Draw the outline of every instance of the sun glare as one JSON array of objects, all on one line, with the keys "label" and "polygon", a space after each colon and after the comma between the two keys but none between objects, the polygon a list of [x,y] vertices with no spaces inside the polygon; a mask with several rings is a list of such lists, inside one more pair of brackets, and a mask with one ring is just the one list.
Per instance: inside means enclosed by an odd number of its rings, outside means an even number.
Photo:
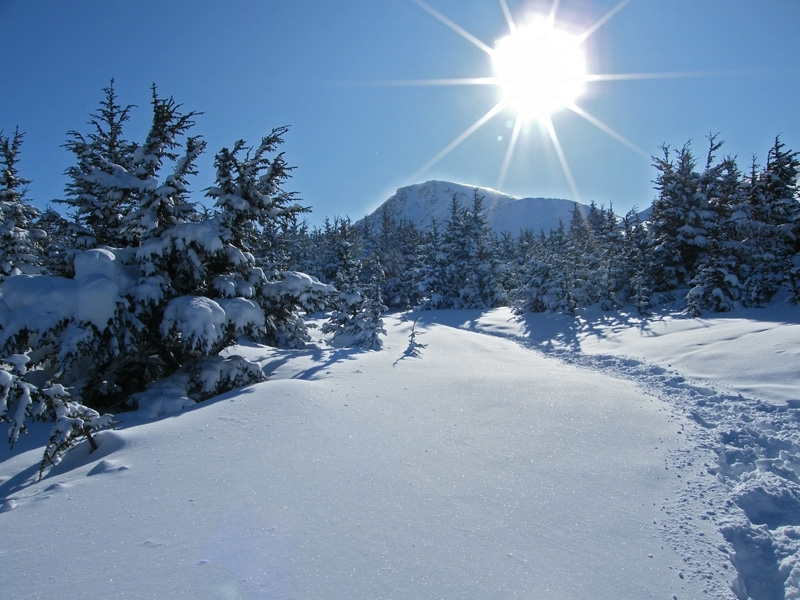
[{"label": "sun glare", "polygon": [[501,96],[498,102],[423,166],[414,177],[422,174],[452,151],[481,127],[505,110],[514,110],[516,117],[500,172],[497,188],[502,188],[519,138],[529,129],[523,125],[535,121],[542,127],[534,128],[546,132],[576,201],[581,199],[551,117],[558,110],[567,109],[643,156],[649,158],[649,154],[577,105],[578,100],[591,82],[665,77],[685,77],[692,73],[634,74],[601,75],[588,73],[583,43],[632,0],[621,0],[610,10],[579,35],[573,35],[555,26],[555,12],[561,0],[554,0],[549,15],[539,17],[521,26],[515,23],[506,0],[499,0],[510,33],[498,41],[493,49],[422,0],[409,0],[491,57],[495,73],[493,77],[483,77],[392,82],[391,85],[489,85],[497,87]]},{"label": "sun glare", "polygon": [[504,104],[515,110],[523,120],[547,120],[552,113],[574,103],[584,90],[587,79],[586,62],[580,45],[581,39],[555,28],[545,18],[517,28],[513,32],[499,40],[491,54],[498,84],[502,92]]}]

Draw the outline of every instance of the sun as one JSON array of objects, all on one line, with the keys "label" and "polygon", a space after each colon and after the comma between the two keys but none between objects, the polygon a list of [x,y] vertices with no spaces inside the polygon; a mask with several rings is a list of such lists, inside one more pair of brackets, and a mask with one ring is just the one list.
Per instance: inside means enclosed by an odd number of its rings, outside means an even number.
[{"label": "sun", "polygon": [[[646,159],[651,159],[649,154],[578,105],[578,101],[588,86],[594,82],[693,76],[701,73],[650,73],[604,74],[588,73],[584,42],[633,0],[621,0],[579,35],[574,35],[556,26],[555,14],[561,0],[553,0],[550,13],[535,16],[524,24],[516,24],[506,0],[498,0],[508,25],[509,34],[501,38],[493,48],[432,7],[424,0],[409,0],[489,56],[495,75],[488,77],[446,78],[429,80],[391,81],[388,85],[432,85],[439,86],[486,85],[498,88],[500,97],[494,105],[419,169],[413,177],[418,178],[482,127],[503,112],[510,110],[516,113],[497,184],[498,189],[502,189],[518,140],[532,131],[544,132],[550,141],[575,200],[580,201],[580,196],[552,118],[553,114],[566,108]],[[526,127],[534,122],[538,127]],[[506,137],[498,135],[498,141]]]},{"label": "sun", "polygon": [[551,114],[563,108],[572,106],[584,90],[587,79],[586,61],[581,46],[581,38],[557,29],[547,19],[539,19],[517,28],[498,41],[490,54],[504,105],[516,111],[522,120],[548,120]]}]

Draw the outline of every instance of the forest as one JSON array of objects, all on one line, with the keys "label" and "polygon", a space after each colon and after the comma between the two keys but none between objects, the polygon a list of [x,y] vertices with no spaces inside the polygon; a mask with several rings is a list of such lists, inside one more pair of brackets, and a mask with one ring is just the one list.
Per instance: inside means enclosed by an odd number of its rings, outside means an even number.
[{"label": "forest", "polygon": [[800,158],[777,137],[762,166],[754,159],[744,170],[734,157],[722,155],[723,142],[712,134],[700,159],[690,143],[676,149],[664,145],[653,159],[655,197],[649,210],[616,215],[611,207],[575,205],[570,221],[553,230],[496,235],[487,224],[483,197],[477,189],[469,206],[452,199],[448,218],[422,229],[383,210],[378,226],[337,216],[313,228],[303,218],[308,211],[294,192],[286,191],[292,169],[280,148],[289,127],[277,127],[252,146],[242,139],[215,153],[213,180],[202,203],[192,201],[190,189],[205,142],[194,131],[196,115],[152,86],[152,124],[142,143],[127,139],[125,126],[134,107],[120,103],[111,80],[85,132],[67,131],[65,146],[73,156],[64,198],[39,211],[25,194],[29,182],[19,170],[24,133],[0,136],[0,418],[10,423],[9,441],[13,446],[32,420],[52,421],[55,425],[41,467],[56,463],[72,443],[114,423],[113,414],[135,408],[146,394],[194,403],[265,378],[259,367],[229,351],[242,337],[275,347],[300,348],[310,339],[305,314],[326,314],[322,330],[334,345],[380,350],[386,311],[512,306],[517,311],[575,313],[586,306],[614,310],[629,306],[644,316],[663,308],[698,315],[766,305],[780,297],[800,302]]}]

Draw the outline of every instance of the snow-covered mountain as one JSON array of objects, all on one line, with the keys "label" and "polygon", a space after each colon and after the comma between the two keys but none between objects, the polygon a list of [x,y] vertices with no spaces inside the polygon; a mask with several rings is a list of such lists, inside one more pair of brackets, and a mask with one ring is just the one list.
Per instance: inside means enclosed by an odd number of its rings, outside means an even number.
[{"label": "snow-covered mountain", "polygon": [[[373,212],[365,217],[375,226],[380,226],[383,210],[387,208],[397,221],[404,220],[412,222],[421,229],[429,229],[433,220],[442,225],[449,217],[451,199],[455,195],[463,207],[471,207],[475,189],[483,196],[489,224],[497,234],[507,231],[516,235],[522,230],[529,229],[537,233],[542,230],[546,232],[558,227],[560,221],[568,226],[571,212],[576,203],[565,199],[547,198],[517,198],[493,189],[443,181],[431,180],[423,183],[402,187]],[[579,204],[583,211],[589,210],[587,206]]]}]

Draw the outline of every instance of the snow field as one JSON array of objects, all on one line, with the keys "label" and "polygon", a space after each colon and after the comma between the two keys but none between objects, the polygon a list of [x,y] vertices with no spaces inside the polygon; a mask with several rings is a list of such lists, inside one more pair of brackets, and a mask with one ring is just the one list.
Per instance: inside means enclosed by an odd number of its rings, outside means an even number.
[{"label": "snow field", "polygon": [[[695,452],[680,430],[692,424],[629,381],[550,358],[515,342],[421,319],[418,324],[419,358],[406,355],[411,323],[388,318],[386,348],[379,352],[318,349],[289,352],[244,345],[235,350],[262,363],[271,380],[160,420],[135,423],[132,418],[119,430],[99,434],[100,451],[90,456],[80,446],[39,483],[35,477],[41,450],[32,450],[0,462],[0,494],[9,508],[0,517],[6,537],[0,556],[0,584],[10,598],[80,598],[87,592],[107,598],[599,598],[722,598],[728,579],[701,580],[686,572],[685,554],[669,545],[665,530],[681,525],[666,504],[679,496],[683,483],[670,469],[676,455]],[[33,577],[19,577],[33,565],[46,565]],[[65,545],[76,559],[64,561]]]},{"label": "snow field", "polygon": [[[519,319],[505,310],[492,311],[467,324],[469,328],[514,339],[568,362],[636,381],[695,422],[684,430],[691,443],[688,451],[673,456],[685,487],[665,508],[671,518],[664,526],[670,545],[684,556],[684,561],[695,579],[713,581],[719,577],[718,558],[713,546],[729,556],[733,570],[730,588],[737,599],[772,600],[800,597],[800,403],[797,396],[800,385],[797,358],[800,347],[800,321],[795,307],[776,305],[767,310],[742,310],[729,317],[696,319],[673,315],[649,321],[588,313],[576,320],[530,315]],[[723,537],[723,543],[698,543],[697,519],[714,524],[713,541]],[[712,461],[703,451],[710,450]]]}]

